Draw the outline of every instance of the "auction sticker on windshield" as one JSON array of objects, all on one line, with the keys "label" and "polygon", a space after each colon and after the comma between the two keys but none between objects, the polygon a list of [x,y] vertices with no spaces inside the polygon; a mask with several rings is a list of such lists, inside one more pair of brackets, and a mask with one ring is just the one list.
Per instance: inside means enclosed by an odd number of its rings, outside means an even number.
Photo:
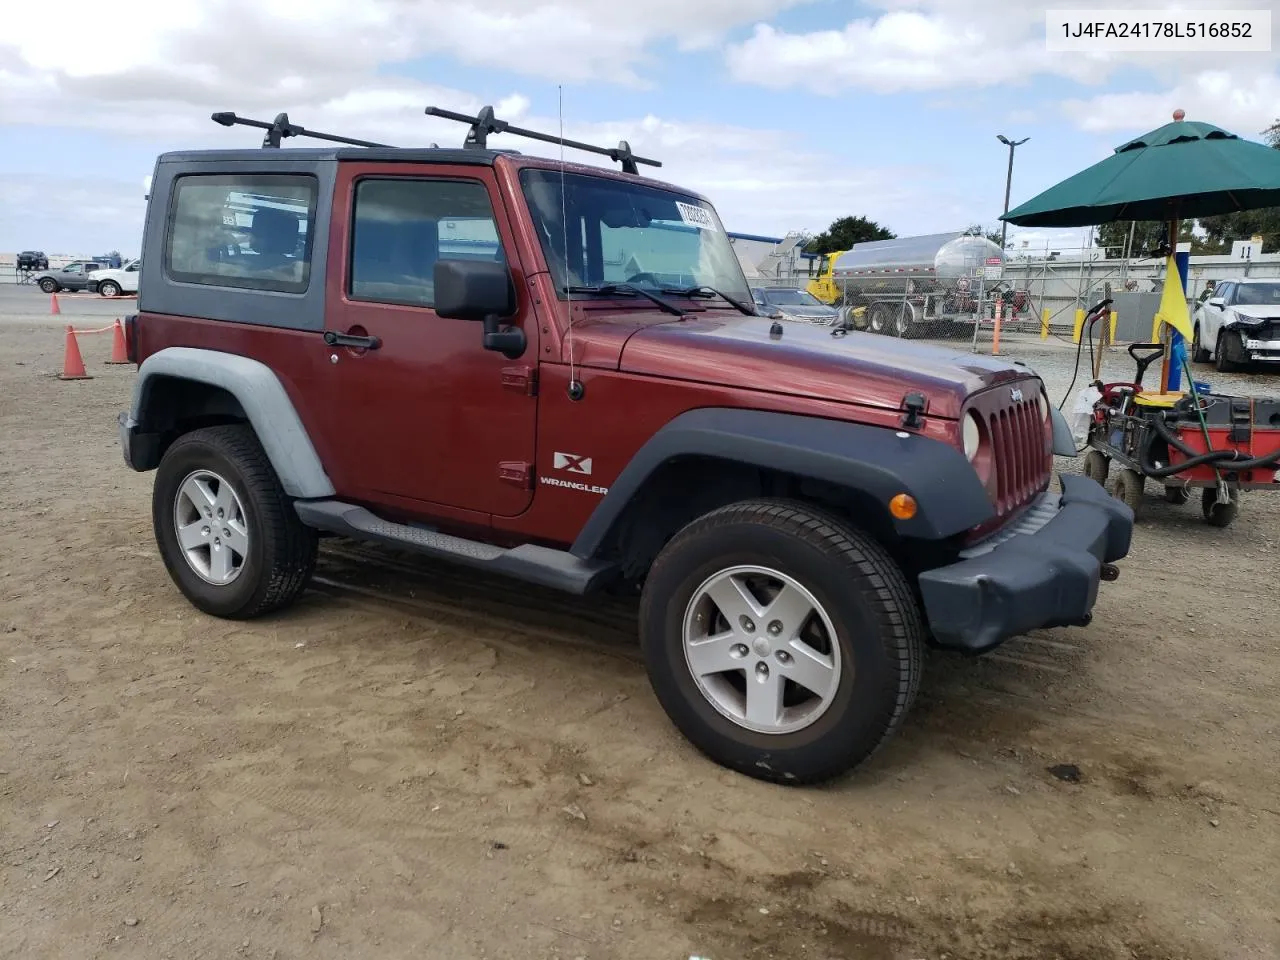
[{"label": "auction sticker on windshield", "polygon": [[703,207],[676,201],[676,206],[683,222],[699,229],[716,231],[718,227],[710,211]]}]

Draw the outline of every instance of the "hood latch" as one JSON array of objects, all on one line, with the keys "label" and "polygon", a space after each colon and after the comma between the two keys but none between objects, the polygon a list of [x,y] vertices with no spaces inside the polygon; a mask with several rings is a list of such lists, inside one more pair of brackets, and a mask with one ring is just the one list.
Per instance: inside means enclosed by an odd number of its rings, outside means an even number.
[{"label": "hood latch", "polygon": [[901,422],[902,427],[915,429],[923,425],[922,415],[927,408],[928,401],[924,394],[917,392],[906,393],[903,399],[901,408],[904,412]]}]

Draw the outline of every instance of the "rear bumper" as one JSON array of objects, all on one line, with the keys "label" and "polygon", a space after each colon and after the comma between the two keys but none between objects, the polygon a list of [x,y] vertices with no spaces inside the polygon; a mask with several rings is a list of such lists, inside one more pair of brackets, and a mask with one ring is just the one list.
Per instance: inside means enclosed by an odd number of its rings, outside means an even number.
[{"label": "rear bumper", "polygon": [[922,573],[919,580],[926,617],[938,645],[971,653],[985,652],[1008,638],[1037,628],[1088,624],[1096,598],[1103,565],[1121,559],[1129,552],[1134,515],[1126,505],[1108,495],[1098,483],[1084,476],[1062,476],[1063,494],[1045,493],[1020,520],[964,552],[959,562]]}]

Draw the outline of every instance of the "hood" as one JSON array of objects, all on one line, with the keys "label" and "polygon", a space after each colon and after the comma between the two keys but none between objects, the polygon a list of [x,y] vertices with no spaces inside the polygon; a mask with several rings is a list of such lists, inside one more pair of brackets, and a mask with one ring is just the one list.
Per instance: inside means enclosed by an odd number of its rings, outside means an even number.
[{"label": "hood", "polygon": [[1258,321],[1273,320],[1280,320],[1280,305],[1236,305],[1230,308],[1236,318],[1247,321],[1254,320]]},{"label": "hood", "polygon": [[644,326],[626,340],[618,368],[626,373],[683,379],[897,410],[906,392],[921,391],[929,398],[929,414],[958,419],[966,397],[989,386],[1034,376],[1028,368],[967,352],[963,347],[936,347],[854,330],[837,338],[829,327],[784,324],[782,336],[773,340],[769,332],[774,321],[765,318],[723,314]]},{"label": "hood", "polygon": [[772,308],[785,316],[812,318],[820,317],[824,318],[837,316],[838,311],[834,308],[816,304],[814,305],[780,305]]}]

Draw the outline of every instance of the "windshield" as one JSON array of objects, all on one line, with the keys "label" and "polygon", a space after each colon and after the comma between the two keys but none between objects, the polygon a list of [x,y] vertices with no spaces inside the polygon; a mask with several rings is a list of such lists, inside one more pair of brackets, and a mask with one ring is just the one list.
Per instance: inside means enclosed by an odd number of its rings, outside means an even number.
[{"label": "windshield", "polygon": [[764,292],[766,302],[776,305],[792,306],[796,305],[809,306],[825,306],[815,297],[806,291],[795,289],[771,289]]},{"label": "windshield", "polygon": [[744,274],[715,210],[703,201],[640,182],[626,182],[580,174],[530,168],[520,171],[521,182],[544,252],[561,298],[565,296],[565,287],[588,287],[625,283],[652,290],[712,287],[742,302],[751,300]]},{"label": "windshield", "polygon": [[1280,305],[1280,283],[1253,283],[1238,285],[1234,302],[1238,305]]}]

